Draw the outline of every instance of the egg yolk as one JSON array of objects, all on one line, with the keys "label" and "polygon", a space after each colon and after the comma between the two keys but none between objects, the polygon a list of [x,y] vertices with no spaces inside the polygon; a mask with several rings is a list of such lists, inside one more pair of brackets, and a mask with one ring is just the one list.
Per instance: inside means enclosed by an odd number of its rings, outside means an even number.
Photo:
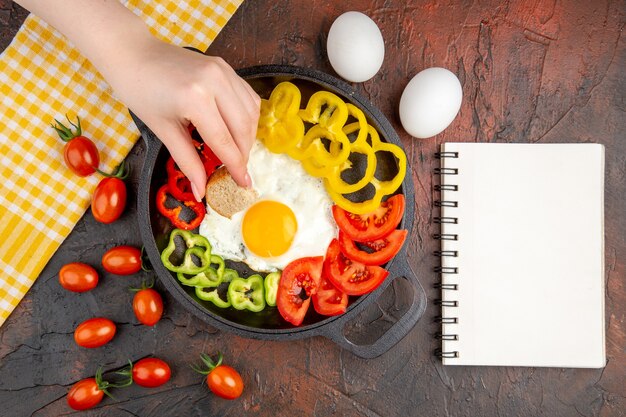
[{"label": "egg yolk", "polygon": [[242,223],[242,234],[244,243],[250,251],[259,256],[268,258],[282,255],[288,250],[292,243],[297,230],[297,221],[295,215],[291,209],[284,204],[275,201],[265,200],[252,205],[245,214]]}]

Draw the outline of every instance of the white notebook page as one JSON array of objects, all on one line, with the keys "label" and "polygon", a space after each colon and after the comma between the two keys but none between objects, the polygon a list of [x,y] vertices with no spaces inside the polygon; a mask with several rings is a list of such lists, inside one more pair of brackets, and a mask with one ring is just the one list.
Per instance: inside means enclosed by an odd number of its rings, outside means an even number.
[{"label": "white notebook page", "polygon": [[442,191],[442,200],[458,201],[458,207],[442,207],[442,216],[458,217],[458,224],[443,224],[442,233],[458,234],[458,241],[443,241],[442,249],[459,251],[456,258],[442,258],[443,266],[457,266],[458,274],[444,274],[442,282],[458,284],[458,291],[443,291],[444,300],[458,300],[458,307],[442,307],[442,317],[458,317],[458,324],[442,324],[444,334],[457,334],[459,340],[442,342],[443,352],[458,352],[458,357],[442,359],[445,365],[495,365],[510,366],[603,367],[606,363],[604,333],[604,146],[596,144],[502,144],[449,143],[442,145],[441,152],[458,152],[458,158],[442,158],[442,166],[458,168],[458,175],[443,175],[442,184],[458,184],[458,191]]}]

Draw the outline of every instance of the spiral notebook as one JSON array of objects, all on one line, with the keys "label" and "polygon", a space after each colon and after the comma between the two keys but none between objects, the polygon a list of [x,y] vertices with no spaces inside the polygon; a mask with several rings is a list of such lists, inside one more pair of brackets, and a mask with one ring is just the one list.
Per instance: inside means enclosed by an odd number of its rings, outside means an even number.
[{"label": "spiral notebook", "polygon": [[441,233],[434,237],[441,240],[440,260],[441,316],[437,319],[442,323],[440,354],[445,365],[531,366],[600,368],[605,366],[604,273],[604,146],[597,144],[534,144],[446,143],[441,146],[440,167],[435,171],[441,181],[434,188],[441,193],[436,205],[441,207],[441,215],[434,220],[441,224]]}]

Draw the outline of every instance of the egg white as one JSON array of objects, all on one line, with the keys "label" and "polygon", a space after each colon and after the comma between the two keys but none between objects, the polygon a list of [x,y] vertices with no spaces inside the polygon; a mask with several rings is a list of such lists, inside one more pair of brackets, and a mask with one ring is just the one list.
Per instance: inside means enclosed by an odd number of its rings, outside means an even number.
[{"label": "egg white", "polygon": [[333,202],[326,192],[322,181],[307,174],[299,162],[285,155],[272,153],[257,140],[251,150],[248,165],[248,171],[252,181],[252,187],[258,194],[259,200],[272,200],[285,204],[294,212],[298,226],[292,245],[284,255],[271,258],[263,258],[249,251],[243,242],[241,230],[242,222],[246,209],[236,213],[229,219],[217,213],[207,203],[207,213],[200,227],[200,234],[206,237],[212,245],[212,253],[229,260],[246,262],[254,271],[270,272],[282,269],[293,260],[303,257],[314,256],[324,256],[329,243],[337,234],[337,227],[332,216],[331,209]]}]

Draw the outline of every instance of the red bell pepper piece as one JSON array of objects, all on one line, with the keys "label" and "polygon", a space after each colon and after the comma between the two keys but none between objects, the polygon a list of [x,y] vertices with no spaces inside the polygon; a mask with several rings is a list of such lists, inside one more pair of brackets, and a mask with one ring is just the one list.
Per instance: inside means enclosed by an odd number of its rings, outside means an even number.
[{"label": "red bell pepper piece", "polygon": [[167,194],[173,195],[167,183],[159,188],[156,197],[156,205],[159,212],[169,219],[174,226],[174,227],[185,230],[192,230],[197,228],[202,221],[206,213],[204,203],[195,201],[194,199],[181,201],[181,203],[192,210],[197,215],[190,221],[185,221],[179,217],[182,211],[182,206],[177,206],[173,208],[166,207]]},{"label": "red bell pepper piece", "polygon": [[193,143],[195,147],[198,152],[205,169],[208,178],[219,166],[223,165],[219,158],[215,155],[209,146],[204,142],[200,139],[200,140],[193,139]]},{"label": "red bell pepper piece", "polygon": [[166,164],[166,168],[168,175],[167,183],[169,188],[169,193],[178,200],[183,201],[190,201],[195,199],[195,198],[191,189],[191,184],[189,180],[181,170],[176,165],[172,157],[170,157]]}]

